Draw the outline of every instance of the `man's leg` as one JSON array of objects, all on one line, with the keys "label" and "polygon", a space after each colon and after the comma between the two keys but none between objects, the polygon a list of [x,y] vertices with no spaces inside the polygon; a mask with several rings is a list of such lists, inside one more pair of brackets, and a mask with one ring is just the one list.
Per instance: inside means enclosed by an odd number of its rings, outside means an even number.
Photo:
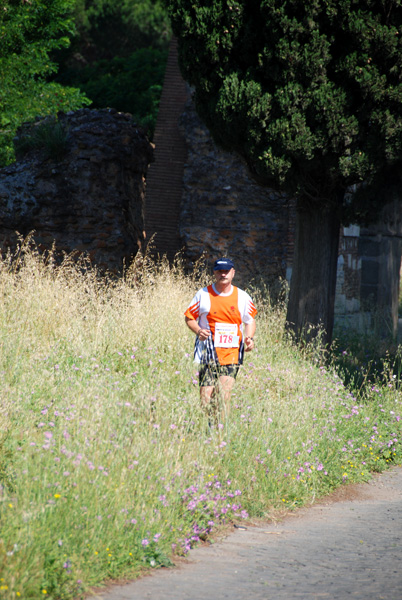
[{"label": "man's leg", "polygon": [[223,414],[228,419],[230,412],[230,407],[231,393],[235,382],[235,378],[231,376],[224,375],[219,377],[219,383],[221,400],[222,404]]},{"label": "man's leg", "polygon": [[201,405],[205,413],[207,414],[210,425],[214,424],[216,428],[218,424],[217,397],[216,396],[216,390],[215,386],[200,386],[200,395]]},{"label": "man's leg", "polygon": [[208,385],[206,386],[201,386],[200,389],[200,395],[201,405],[204,410],[208,411],[214,394],[215,387],[213,386]]},{"label": "man's leg", "polygon": [[214,365],[207,364],[209,365],[201,365],[199,374],[200,382],[200,396],[201,406],[208,417],[210,424],[218,424],[217,408],[216,401],[217,403],[216,387],[218,379],[218,374]]},{"label": "man's leg", "polygon": [[203,365],[200,369],[200,392],[201,404],[211,421],[217,426],[220,418],[221,422],[230,415],[230,406],[231,392],[239,369],[239,365],[230,365],[222,367],[217,367],[210,365]]}]

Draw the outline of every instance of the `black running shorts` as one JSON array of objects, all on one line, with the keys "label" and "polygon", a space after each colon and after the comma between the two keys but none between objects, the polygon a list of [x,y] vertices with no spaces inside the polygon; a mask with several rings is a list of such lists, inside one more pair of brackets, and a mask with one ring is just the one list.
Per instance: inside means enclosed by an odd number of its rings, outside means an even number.
[{"label": "black running shorts", "polygon": [[210,363],[208,364],[201,364],[199,371],[199,383],[200,387],[209,386],[215,386],[220,376],[226,376],[233,377],[235,380],[238,373],[240,365],[238,364],[222,365],[215,363]]}]

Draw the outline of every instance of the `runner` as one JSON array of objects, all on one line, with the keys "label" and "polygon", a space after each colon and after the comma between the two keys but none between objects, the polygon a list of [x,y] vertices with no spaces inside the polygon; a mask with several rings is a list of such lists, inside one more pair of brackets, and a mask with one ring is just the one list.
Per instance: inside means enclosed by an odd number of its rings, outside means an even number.
[{"label": "runner", "polygon": [[198,291],[185,313],[185,321],[190,330],[196,334],[194,357],[195,362],[200,363],[199,378],[201,405],[217,425],[218,411],[215,405],[220,394],[223,403],[222,409],[228,417],[230,410],[230,397],[234,382],[243,359],[244,352],[249,352],[254,348],[255,318],[257,311],[250,296],[244,291],[232,285],[232,281],[235,275],[234,263],[228,258],[220,258],[214,264],[215,283]]}]

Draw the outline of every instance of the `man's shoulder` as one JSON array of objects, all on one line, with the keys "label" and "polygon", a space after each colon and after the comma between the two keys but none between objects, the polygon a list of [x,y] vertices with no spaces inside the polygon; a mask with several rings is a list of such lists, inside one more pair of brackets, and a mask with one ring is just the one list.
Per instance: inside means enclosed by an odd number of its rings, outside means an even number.
[{"label": "man's shoulder", "polygon": [[237,291],[237,292],[239,295],[243,295],[247,297],[250,297],[249,293],[244,290],[240,288],[236,287]]},{"label": "man's shoulder", "polygon": [[209,286],[204,286],[206,287],[201,288],[195,293],[194,300],[200,301],[201,298],[204,297],[209,294]]}]

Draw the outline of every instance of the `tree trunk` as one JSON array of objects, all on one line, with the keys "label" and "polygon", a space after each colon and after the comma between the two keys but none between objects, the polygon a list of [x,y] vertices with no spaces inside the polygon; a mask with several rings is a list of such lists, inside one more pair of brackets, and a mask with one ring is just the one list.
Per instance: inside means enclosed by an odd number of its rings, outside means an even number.
[{"label": "tree trunk", "polygon": [[330,207],[307,207],[300,201],[297,208],[296,224],[295,250],[287,314],[287,320],[288,328],[294,332],[296,339],[308,341],[316,337],[322,332],[322,343],[327,344],[331,343],[333,329],[337,266],[340,227],[339,208],[335,204]]}]

